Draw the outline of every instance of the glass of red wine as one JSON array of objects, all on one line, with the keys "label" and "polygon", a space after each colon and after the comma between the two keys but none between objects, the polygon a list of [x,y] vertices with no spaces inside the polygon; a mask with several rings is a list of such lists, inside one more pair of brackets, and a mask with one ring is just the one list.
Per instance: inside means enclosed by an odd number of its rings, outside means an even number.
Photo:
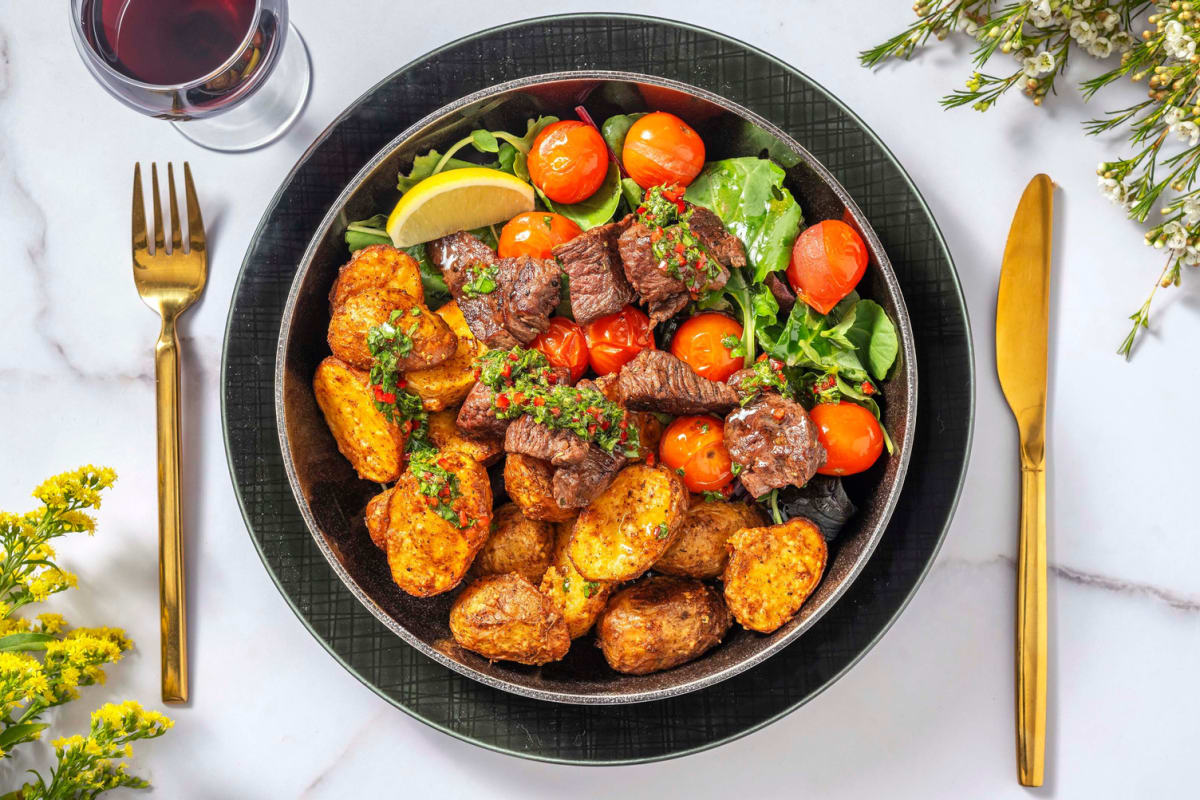
[{"label": "glass of red wine", "polygon": [[224,151],[251,150],[276,140],[297,119],[307,101],[311,80],[311,67],[304,41],[288,20],[287,0],[70,0],[75,43],[92,75],[118,100],[144,114],[173,121],[178,132],[203,147]]}]

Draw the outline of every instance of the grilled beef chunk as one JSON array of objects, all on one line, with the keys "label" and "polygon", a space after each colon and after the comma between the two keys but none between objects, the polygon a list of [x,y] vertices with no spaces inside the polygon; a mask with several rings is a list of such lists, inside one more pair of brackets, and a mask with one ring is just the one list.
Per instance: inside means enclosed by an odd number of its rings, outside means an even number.
[{"label": "grilled beef chunk", "polygon": [[[462,231],[435,240],[429,247],[431,260],[441,271],[451,293],[457,301],[467,323],[476,338],[491,348],[509,348],[518,344],[526,344],[549,327],[549,318],[558,302],[560,273],[556,263],[526,256],[503,259],[473,235]],[[493,266],[496,270],[496,288],[491,292],[469,296],[463,293],[464,286],[470,279],[469,269],[476,266]]]},{"label": "grilled beef chunk", "polygon": [[579,463],[584,460],[590,443],[572,431],[552,429],[536,421],[531,416],[521,416],[512,421],[505,434],[505,451],[509,453],[518,453],[549,461],[556,466]]},{"label": "grilled beef chunk", "polygon": [[627,463],[626,457],[619,453],[610,454],[592,442],[587,448],[585,458],[579,463],[561,467],[556,471],[552,479],[552,493],[561,508],[581,508],[587,506],[611,484],[617,474]]},{"label": "grilled beef chunk", "polygon": [[765,278],[764,283],[771,292],[777,303],[782,314],[789,314],[797,299],[794,292],[786,282],[782,280],[774,273],[769,273]]},{"label": "grilled beef chunk", "polygon": [[[685,281],[670,275],[653,254],[652,241],[653,229],[639,222],[634,222],[618,237],[618,250],[623,263],[625,274],[640,298],[649,308],[652,323],[656,324],[677,314],[687,303],[691,295]],[[709,210],[698,206],[690,206],[691,210],[688,225],[710,254],[715,256],[721,267],[717,275],[697,290],[697,294],[723,287],[729,279],[728,266],[745,266],[745,253],[740,241],[726,231],[720,219]]]},{"label": "grilled beef chunk", "polygon": [[478,264],[489,265],[498,260],[496,253],[479,239],[463,230],[440,238],[430,243],[428,250],[431,261],[441,272],[451,293],[456,299],[460,297],[464,283],[468,281],[467,268]]},{"label": "grilled beef chunk", "polygon": [[618,237],[633,223],[634,215],[628,215],[622,220],[590,229],[571,240],[554,248],[552,252],[569,277],[569,290],[572,313],[577,323],[584,325],[598,318],[618,312],[633,300],[633,290],[626,278],[617,244]]},{"label": "grilled beef chunk", "polygon": [[498,289],[491,294],[500,294],[505,329],[521,344],[527,344],[549,328],[549,319],[560,299],[560,271],[555,262],[522,256],[498,261]]},{"label": "grilled beef chunk", "polygon": [[[707,208],[691,205],[692,211],[689,221],[689,226],[692,232],[704,245],[707,250],[716,256],[725,267],[744,267],[747,263],[744,248],[740,240],[728,232],[719,217]],[[724,286],[724,279],[718,284],[714,282],[714,287]]]},{"label": "grilled beef chunk", "polygon": [[816,428],[802,406],[777,394],[768,393],[749,406],[734,410],[726,419],[724,441],[731,458],[744,467],[739,479],[751,496],[758,497],[771,490],[789,485],[804,486],[825,461],[826,453],[817,436]]},{"label": "grilled beef chunk", "polygon": [[675,415],[709,413],[723,414],[738,405],[740,397],[737,391],[728,385],[710,380],[698,375],[685,363],[670,353],[659,350],[644,350],[621,369],[617,384],[617,391],[621,404],[632,410],[660,411]]},{"label": "grilled beef chunk", "polygon": [[456,419],[456,425],[466,434],[483,438],[503,438],[510,421],[496,418],[493,408],[495,393],[482,382],[476,382],[464,400]]}]

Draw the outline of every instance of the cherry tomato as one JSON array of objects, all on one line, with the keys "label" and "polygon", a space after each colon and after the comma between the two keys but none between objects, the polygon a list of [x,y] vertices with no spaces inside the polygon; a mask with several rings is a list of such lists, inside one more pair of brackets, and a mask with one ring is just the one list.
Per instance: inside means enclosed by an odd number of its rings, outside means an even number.
[{"label": "cherry tomato", "polygon": [[536,337],[532,343],[532,347],[543,353],[552,366],[570,369],[572,383],[578,381],[586,371],[588,366],[588,351],[582,328],[573,321],[564,317],[555,317],[550,320],[549,329]]},{"label": "cherry tomato", "polygon": [[844,402],[819,404],[808,413],[817,427],[819,440],[826,450],[827,456],[825,464],[817,470],[826,475],[847,475],[862,472],[872,466],[881,453],[884,445],[883,434],[878,422],[872,413],[862,406]]},{"label": "cherry tomato", "polygon": [[526,255],[541,259],[552,258],[551,249],[568,241],[583,233],[575,222],[557,213],[534,211],[521,213],[511,219],[501,230],[498,245],[498,255],[502,258],[516,257]]},{"label": "cherry tomato", "polygon": [[701,415],[679,417],[668,426],[662,436],[659,453],[660,459],[666,466],[676,471],[683,470],[683,480],[690,492],[718,491],[732,482],[732,461],[724,443],[724,423],[716,416]]},{"label": "cherry tomato", "polygon": [[688,364],[699,375],[714,381],[725,381],[731,375],[744,366],[744,358],[732,356],[723,341],[730,336],[740,340],[744,330],[739,323],[727,316],[716,312],[707,312],[693,316],[680,325],[671,342],[671,352],[678,358]]},{"label": "cherry tomato", "polygon": [[839,220],[825,220],[808,228],[799,235],[794,244],[787,274],[790,283],[800,299],[823,314],[827,313],[856,286],[864,274],[868,260],[866,245],[859,234],[849,225]]},{"label": "cherry tomato", "polygon": [[717,116],[723,112],[719,107],[703,99],[679,90],[647,84],[638,84],[637,89],[647,107],[672,113],[692,124]]},{"label": "cherry tomato", "polygon": [[547,126],[537,136],[532,144],[527,163],[531,180],[554,203],[572,204],[587,199],[599,189],[608,171],[608,151],[601,134],[594,128],[579,120],[565,120]]},{"label": "cherry tomato", "polygon": [[629,175],[643,188],[667,184],[678,184],[686,186],[692,182],[702,169],[705,161],[705,146],[698,134],[677,116],[666,112],[652,112],[640,118],[630,127],[623,146],[622,162]]},{"label": "cherry tomato", "polygon": [[592,368],[599,376],[618,372],[624,364],[631,360],[644,349],[656,349],[648,316],[632,306],[625,306],[620,312],[594,320],[584,328],[584,332]]}]

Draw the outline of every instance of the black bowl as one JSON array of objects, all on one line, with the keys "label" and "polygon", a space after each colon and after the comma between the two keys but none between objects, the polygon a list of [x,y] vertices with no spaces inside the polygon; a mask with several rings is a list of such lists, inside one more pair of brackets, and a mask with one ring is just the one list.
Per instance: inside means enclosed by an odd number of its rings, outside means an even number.
[{"label": "black bowl", "polygon": [[[436,661],[488,685],[537,699],[584,704],[626,703],[660,699],[709,686],[757,664],[799,637],[837,601],[862,569],[883,534],[899,496],[912,445],[916,408],[917,374],[910,321],[895,274],[875,232],[842,186],[799,144],[763,118],[717,95],[679,83],[641,74],[601,71],[551,73],[502,84],[457,100],[403,131],[362,168],[334,203],[313,236],[296,273],[282,319],[276,363],[276,413],[287,474],[305,522],[329,564],[354,596],[392,631]],[[795,618],[771,635],[761,635],[735,627],[721,645],[695,661],[667,671],[643,676],[620,675],[609,668],[588,636],[576,641],[564,660],[538,668],[490,661],[456,646],[450,635],[447,618],[454,593],[426,599],[411,597],[394,586],[383,554],[369,541],[363,521],[364,505],[381,487],[359,479],[338,450],[312,395],[311,380],[317,364],[329,353],[325,338],[329,318],[328,293],[339,267],[349,258],[343,237],[348,222],[391,208],[397,199],[396,175],[421,153],[446,146],[474,128],[524,130],[525,119],[542,113],[573,118],[573,106],[584,101],[595,118],[647,109],[639,85],[675,91],[676,95],[653,94],[655,108],[667,103],[696,126],[708,146],[710,159],[769,153],[786,168],[786,184],[801,205],[806,223],[842,218],[862,232],[872,258],[858,291],[880,303],[897,323],[902,352],[893,376],[883,385],[884,422],[895,444],[895,452],[846,484],[859,511],[831,546],[828,568],[819,586]]]}]

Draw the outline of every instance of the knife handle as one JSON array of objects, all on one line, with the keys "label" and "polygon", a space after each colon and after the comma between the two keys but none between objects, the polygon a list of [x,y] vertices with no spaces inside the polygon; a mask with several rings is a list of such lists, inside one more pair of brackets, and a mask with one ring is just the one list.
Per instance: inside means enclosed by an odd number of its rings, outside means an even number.
[{"label": "knife handle", "polygon": [[1016,689],[1017,753],[1019,781],[1024,786],[1041,786],[1044,778],[1047,682],[1047,581],[1045,503],[1045,471],[1044,464],[1022,464],[1021,517],[1017,572]]}]

